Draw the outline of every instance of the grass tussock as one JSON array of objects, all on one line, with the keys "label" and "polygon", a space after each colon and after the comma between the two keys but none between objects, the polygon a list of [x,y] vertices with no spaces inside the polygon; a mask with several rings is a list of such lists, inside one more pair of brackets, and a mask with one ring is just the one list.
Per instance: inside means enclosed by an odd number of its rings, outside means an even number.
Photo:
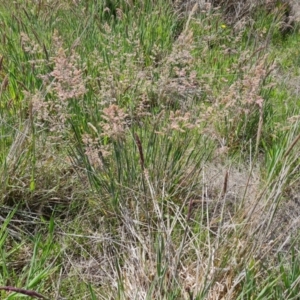
[{"label": "grass tussock", "polygon": [[34,298],[62,299],[299,299],[299,294],[299,147],[299,61],[298,57],[299,21],[295,1],[199,1],[115,1],[20,1],[1,1],[0,90],[0,206],[0,299]]}]

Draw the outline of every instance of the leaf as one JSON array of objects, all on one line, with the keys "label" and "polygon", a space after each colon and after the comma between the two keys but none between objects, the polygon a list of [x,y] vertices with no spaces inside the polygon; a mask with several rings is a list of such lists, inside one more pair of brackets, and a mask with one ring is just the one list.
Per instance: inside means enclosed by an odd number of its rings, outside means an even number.
[{"label": "leaf", "polygon": [[31,192],[35,190],[35,181],[33,180],[31,180],[30,185],[30,190]]}]

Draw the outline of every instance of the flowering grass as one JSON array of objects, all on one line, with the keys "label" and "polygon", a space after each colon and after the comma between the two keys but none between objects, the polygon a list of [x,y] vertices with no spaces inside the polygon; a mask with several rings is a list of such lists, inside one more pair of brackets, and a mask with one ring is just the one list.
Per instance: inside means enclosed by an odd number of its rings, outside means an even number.
[{"label": "flowering grass", "polygon": [[244,5],[237,5],[237,1],[209,1],[203,4],[192,1],[63,1],[3,1],[0,5],[1,34],[0,55],[0,206],[0,295],[1,299],[37,298],[54,299],[299,299],[299,279],[299,187],[299,61],[298,57],[299,21],[293,1],[272,3],[267,0],[263,8],[254,0]]}]

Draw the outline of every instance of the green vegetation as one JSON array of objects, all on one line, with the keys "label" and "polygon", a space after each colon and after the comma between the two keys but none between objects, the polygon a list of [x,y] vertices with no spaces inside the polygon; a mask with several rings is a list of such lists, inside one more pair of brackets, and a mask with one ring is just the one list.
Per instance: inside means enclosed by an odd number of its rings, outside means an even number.
[{"label": "green vegetation", "polygon": [[3,0],[0,4],[0,148],[0,299],[35,298],[62,299],[299,299],[299,174],[300,126],[299,84],[300,56],[299,52],[300,28],[292,1],[278,1],[261,6],[254,0],[235,10],[236,1],[213,1],[200,7],[191,1],[141,0],[72,1],[44,0]]}]

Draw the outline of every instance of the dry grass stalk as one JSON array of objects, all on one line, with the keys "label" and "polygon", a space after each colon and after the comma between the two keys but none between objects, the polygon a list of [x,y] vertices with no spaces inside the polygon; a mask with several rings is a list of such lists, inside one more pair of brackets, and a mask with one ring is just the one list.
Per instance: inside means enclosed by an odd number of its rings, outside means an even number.
[{"label": "dry grass stalk", "polygon": [[30,135],[32,126],[31,120],[27,119],[24,123],[23,125],[23,129],[22,130],[18,130],[15,138],[11,146],[7,156],[7,164],[11,166],[15,164],[20,158],[20,156],[24,150],[25,149],[26,149],[25,145]]}]

